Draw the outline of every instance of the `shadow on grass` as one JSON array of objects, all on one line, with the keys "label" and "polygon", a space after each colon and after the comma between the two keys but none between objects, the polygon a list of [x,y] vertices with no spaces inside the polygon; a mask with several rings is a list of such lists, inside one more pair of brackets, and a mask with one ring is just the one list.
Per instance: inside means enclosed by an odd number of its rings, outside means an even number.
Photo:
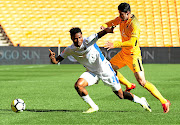
[{"label": "shadow on grass", "polygon": [[0,111],[13,111],[10,109],[0,109]]},{"label": "shadow on grass", "polygon": [[11,112],[14,112],[10,109],[0,109],[0,115],[11,114]]},{"label": "shadow on grass", "polygon": [[[83,112],[83,110],[63,110],[65,109],[58,110],[44,109],[27,109],[24,111],[35,112]],[[128,111],[108,111],[100,110],[97,112],[130,112]]]},{"label": "shadow on grass", "polygon": [[[24,111],[31,112],[83,112],[83,110],[72,110],[58,109],[57,110],[51,109],[27,109]],[[100,110],[97,112],[133,112],[131,111],[116,111],[118,110],[114,111],[110,111]],[[10,109],[0,109],[0,111],[13,111]]]},{"label": "shadow on grass", "polygon": [[60,109],[62,110],[58,109],[60,110],[56,109],[58,110],[48,109],[27,109],[24,111],[35,112],[82,112],[82,110],[68,110]]}]

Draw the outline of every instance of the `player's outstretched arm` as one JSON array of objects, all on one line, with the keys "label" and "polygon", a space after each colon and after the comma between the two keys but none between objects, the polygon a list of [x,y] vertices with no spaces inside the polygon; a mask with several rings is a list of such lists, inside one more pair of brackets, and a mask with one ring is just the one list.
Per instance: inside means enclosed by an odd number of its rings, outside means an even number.
[{"label": "player's outstretched arm", "polygon": [[63,58],[60,56],[59,55],[56,59],[55,56],[55,52],[52,52],[49,48],[50,53],[49,56],[51,60],[51,61],[53,64],[57,64],[63,60],[65,58]]},{"label": "player's outstretched arm", "polygon": [[116,26],[112,26],[110,29],[110,27],[106,28],[103,30],[97,33],[98,34],[98,38],[100,38],[108,33],[115,33],[113,31],[115,27]]},{"label": "player's outstretched arm", "polygon": [[119,25],[120,19],[119,15],[118,17],[117,17],[114,19],[104,24],[99,28],[102,30],[106,29],[105,28]]}]

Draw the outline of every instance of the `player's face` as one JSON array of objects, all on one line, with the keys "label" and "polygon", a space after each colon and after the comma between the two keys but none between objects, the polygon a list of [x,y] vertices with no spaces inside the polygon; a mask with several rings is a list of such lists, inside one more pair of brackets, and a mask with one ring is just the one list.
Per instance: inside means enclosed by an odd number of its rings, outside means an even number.
[{"label": "player's face", "polygon": [[80,47],[82,45],[83,39],[81,32],[77,33],[73,36],[71,38],[73,42],[76,47]]},{"label": "player's face", "polygon": [[128,20],[128,16],[129,12],[126,13],[124,12],[119,11],[119,16],[123,21]]}]

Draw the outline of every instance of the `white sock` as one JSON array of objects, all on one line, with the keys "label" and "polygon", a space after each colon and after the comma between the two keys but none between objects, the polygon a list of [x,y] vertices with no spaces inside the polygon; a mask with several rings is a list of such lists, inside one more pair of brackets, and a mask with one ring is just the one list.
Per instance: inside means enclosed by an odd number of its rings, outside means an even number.
[{"label": "white sock", "polygon": [[87,96],[82,96],[82,99],[87,103],[93,108],[98,108],[98,107],[90,97],[89,95],[85,95]]},{"label": "white sock", "polygon": [[144,101],[140,98],[138,96],[134,95],[134,97],[133,101],[136,103],[138,103],[142,105],[144,104]]}]

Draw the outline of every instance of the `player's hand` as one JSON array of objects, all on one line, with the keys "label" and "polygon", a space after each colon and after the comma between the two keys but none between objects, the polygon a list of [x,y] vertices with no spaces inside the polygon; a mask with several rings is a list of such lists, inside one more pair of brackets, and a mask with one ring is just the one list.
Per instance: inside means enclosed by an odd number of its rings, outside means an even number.
[{"label": "player's hand", "polygon": [[101,26],[100,29],[103,30],[106,28],[103,26]]},{"label": "player's hand", "polygon": [[50,59],[54,59],[55,57],[55,52],[52,52],[49,48],[50,54],[49,55]]},{"label": "player's hand", "polygon": [[107,48],[107,50],[113,49],[114,48],[113,43],[112,43],[108,41],[107,42],[106,44],[105,42],[105,47],[103,48]]}]

